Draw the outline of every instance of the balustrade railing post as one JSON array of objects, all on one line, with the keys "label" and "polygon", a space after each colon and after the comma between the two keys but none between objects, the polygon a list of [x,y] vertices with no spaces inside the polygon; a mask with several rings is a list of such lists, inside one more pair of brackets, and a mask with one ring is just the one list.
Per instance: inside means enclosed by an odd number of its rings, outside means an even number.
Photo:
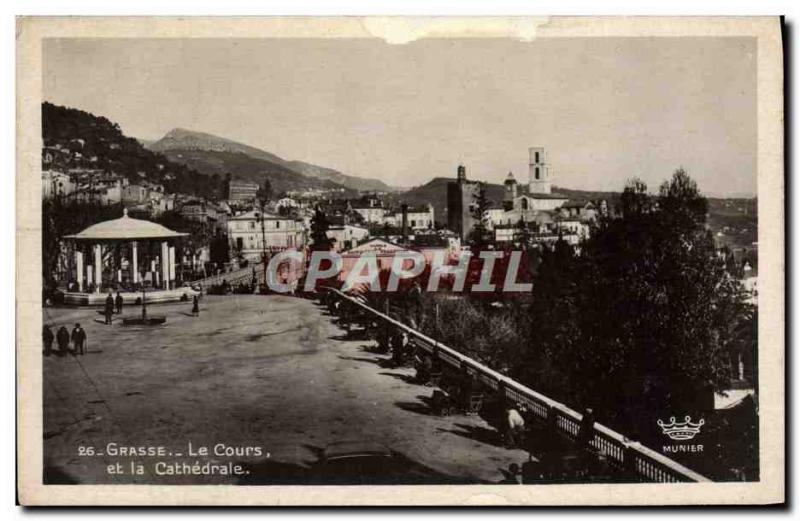
[{"label": "balustrade railing post", "polygon": [[641,481],[637,465],[637,459],[636,452],[632,446],[626,445],[623,451],[623,465],[625,474],[631,479],[635,481]]},{"label": "balustrade railing post", "polygon": [[506,383],[502,380],[497,380],[497,393],[499,397],[500,401],[500,409],[504,414],[508,404],[508,400],[506,392]]}]

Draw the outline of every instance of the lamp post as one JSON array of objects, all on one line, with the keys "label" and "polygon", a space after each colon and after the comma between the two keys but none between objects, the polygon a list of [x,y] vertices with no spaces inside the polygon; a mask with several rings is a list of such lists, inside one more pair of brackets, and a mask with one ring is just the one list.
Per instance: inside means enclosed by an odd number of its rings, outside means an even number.
[{"label": "lamp post", "polygon": [[261,257],[262,263],[263,281],[265,285],[267,281],[267,263],[266,240],[264,217],[264,210],[271,195],[271,185],[268,179],[266,179],[263,184],[258,190],[256,195],[257,197],[260,209],[260,219],[262,238],[262,255]]}]

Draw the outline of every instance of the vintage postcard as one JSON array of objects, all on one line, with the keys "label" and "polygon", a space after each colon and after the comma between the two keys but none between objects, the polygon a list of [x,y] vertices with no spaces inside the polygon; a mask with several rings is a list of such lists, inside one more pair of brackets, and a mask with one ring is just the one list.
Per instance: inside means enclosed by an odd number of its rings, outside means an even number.
[{"label": "vintage postcard", "polygon": [[617,18],[132,18],[30,17],[17,20],[17,300],[18,498],[23,505],[592,505],[763,504],[784,502],[784,193],[782,20],[774,17]]}]

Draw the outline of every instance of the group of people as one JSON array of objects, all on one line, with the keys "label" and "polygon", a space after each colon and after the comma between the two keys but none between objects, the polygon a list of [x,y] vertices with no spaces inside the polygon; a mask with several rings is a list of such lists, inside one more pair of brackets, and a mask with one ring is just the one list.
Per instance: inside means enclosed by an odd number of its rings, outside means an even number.
[{"label": "group of people", "polygon": [[529,455],[528,460],[520,465],[510,464],[503,483],[574,482],[608,482],[613,479],[613,471],[607,454],[594,446],[595,430],[595,418],[593,409],[587,407],[583,412],[577,435],[574,439],[570,440],[559,434],[558,413],[554,411],[548,415],[547,424],[533,439],[529,439],[530,431],[526,428],[525,417],[527,413],[524,406],[519,410],[512,405],[505,408],[503,418],[504,437],[507,448],[520,448],[526,450]]},{"label": "group of people", "polygon": [[[53,345],[55,340],[57,347],[56,355],[63,356],[70,353],[74,355],[84,355],[87,342],[87,336],[85,330],[81,327],[80,323],[76,323],[71,333],[63,324],[54,334],[48,325],[43,326],[43,334],[44,356],[51,356],[54,352]],[[70,351],[70,342],[74,346]]]},{"label": "group of people", "polygon": [[109,291],[105,301],[104,312],[105,320],[105,324],[110,325],[112,322],[112,318],[113,314],[121,314],[124,301],[119,291],[117,291],[117,296],[113,298],[112,291]]}]

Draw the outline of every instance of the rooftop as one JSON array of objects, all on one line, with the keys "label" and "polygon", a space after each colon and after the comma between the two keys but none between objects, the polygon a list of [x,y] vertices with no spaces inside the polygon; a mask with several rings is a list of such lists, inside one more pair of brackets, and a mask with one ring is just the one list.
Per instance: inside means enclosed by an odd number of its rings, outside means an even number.
[{"label": "rooftop", "polygon": [[78,240],[129,240],[162,239],[182,237],[189,234],[174,231],[154,222],[128,217],[127,207],[122,217],[117,219],[106,221],[89,226],[78,234],[68,235],[63,238]]}]

